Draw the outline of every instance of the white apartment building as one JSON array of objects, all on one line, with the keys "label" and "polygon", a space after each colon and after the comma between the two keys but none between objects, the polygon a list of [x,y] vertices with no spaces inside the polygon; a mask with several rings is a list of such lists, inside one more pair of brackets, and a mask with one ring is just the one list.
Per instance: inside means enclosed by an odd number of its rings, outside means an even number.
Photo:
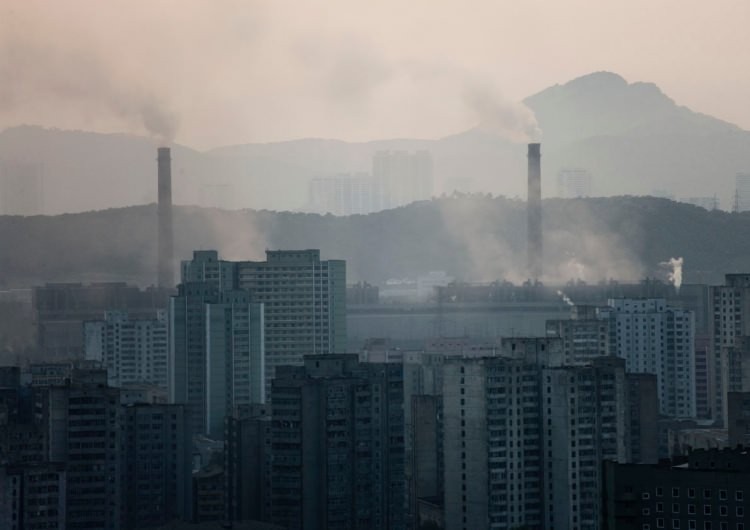
[{"label": "white apartment building", "polygon": [[609,320],[610,351],[625,360],[627,373],[655,373],[657,378],[660,413],[676,417],[696,417],[695,349],[695,330],[694,315],[692,311],[668,307],[664,299],[623,299],[609,299],[608,307],[599,310],[600,319]]},{"label": "white apartment building", "polygon": [[143,383],[153,384],[166,390],[168,386],[168,374],[167,311],[157,310],[156,319],[131,319],[127,311],[111,311],[105,312],[104,320],[88,321],[84,323],[84,353],[86,359],[100,362],[107,369],[109,386],[120,387],[130,384]]}]

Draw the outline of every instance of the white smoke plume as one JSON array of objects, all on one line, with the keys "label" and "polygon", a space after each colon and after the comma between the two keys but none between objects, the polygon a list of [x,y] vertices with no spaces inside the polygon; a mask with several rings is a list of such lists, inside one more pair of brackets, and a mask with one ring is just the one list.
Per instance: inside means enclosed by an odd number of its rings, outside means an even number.
[{"label": "white smoke plume", "polygon": [[565,293],[560,290],[557,290],[557,295],[561,297],[561,299],[569,306],[574,308],[575,304]]},{"label": "white smoke plume", "polygon": [[668,274],[668,278],[675,288],[678,293],[683,280],[683,270],[684,259],[681,257],[676,258],[672,257],[668,261],[660,263],[660,266],[664,267],[668,267],[672,270]]},{"label": "white smoke plume", "polygon": [[466,84],[463,95],[465,104],[475,114],[480,129],[496,134],[511,141],[522,143],[540,141],[541,132],[533,111],[522,103],[514,102],[503,97],[500,89],[488,80],[470,79]]},{"label": "white smoke plume", "polygon": [[169,100],[171,96],[165,88],[146,76],[130,58],[104,53],[103,38],[91,30],[75,32],[63,21],[55,20],[55,14],[45,11],[45,7],[30,2],[28,5],[17,4],[6,11],[0,11],[0,119],[9,122],[23,115],[23,109],[35,108],[36,115],[58,115],[63,122],[69,115],[76,115],[83,122],[94,122],[102,116],[108,116],[118,121],[121,127],[133,132],[144,132],[152,136],[160,143],[172,143],[178,128],[178,119]]}]

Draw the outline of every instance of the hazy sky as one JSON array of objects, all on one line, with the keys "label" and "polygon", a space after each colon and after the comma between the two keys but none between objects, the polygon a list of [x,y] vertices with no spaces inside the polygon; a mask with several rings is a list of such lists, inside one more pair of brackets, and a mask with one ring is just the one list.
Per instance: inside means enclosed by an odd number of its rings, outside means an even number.
[{"label": "hazy sky", "polygon": [[270,141],[312,136],[359,140],[393,137],[436,137],[461,131],[477,122],[469,95],[477,87],[494,92],[497,98],[516,101],[546,87],[599,69],[617,72],[630,81],[653,81],[679,103],[750,129],[750,0],[484,0],[480,1],[304,0],[235,1],[159,0],[56,1],[0,0],[0,128],[26,123],[67,128],[173,135],[178,142],[201,148],[254,141]]}]

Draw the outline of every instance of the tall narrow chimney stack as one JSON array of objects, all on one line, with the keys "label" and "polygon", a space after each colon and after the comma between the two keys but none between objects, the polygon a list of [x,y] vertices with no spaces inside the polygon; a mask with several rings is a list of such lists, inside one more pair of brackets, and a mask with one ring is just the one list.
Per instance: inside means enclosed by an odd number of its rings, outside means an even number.
[{"label": "tall narrow chimney stack", "polygon": [[528,185],[527,208],[528,221],[527,228],[528,272],[531,280],[540,280],[542,275],[543,251],[542,224],[541,181],[541,155],[539,143],[529,143],[528,148]]},{"label": "tall narrow chimney stack", "polygon": [[157,160],[158,164],[158,286],[164,288],[174,288],[173,245],[172,193],[171,184],[171,162],[170,147],[159,147]]}]

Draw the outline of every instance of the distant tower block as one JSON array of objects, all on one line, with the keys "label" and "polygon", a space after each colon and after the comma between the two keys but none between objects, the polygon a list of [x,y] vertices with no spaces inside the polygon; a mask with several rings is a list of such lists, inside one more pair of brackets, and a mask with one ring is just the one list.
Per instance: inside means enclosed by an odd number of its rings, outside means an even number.
[{"label": "distant tower block", "polygon": [[158,149],[158,278],[158,286],[164,288],[174,288],[173,243],[172,193],[171,184],[171,161],[170,148],[162,147]]},{"label": "distant tower block", "polygon": [[528,182],[527,213],[528,217],[527,230],[528,272],[531,279],[539,280],[542,275],[543,248],[542,225],[541,180],[541,155],[539,143],[530,143],[528,147]]}]

